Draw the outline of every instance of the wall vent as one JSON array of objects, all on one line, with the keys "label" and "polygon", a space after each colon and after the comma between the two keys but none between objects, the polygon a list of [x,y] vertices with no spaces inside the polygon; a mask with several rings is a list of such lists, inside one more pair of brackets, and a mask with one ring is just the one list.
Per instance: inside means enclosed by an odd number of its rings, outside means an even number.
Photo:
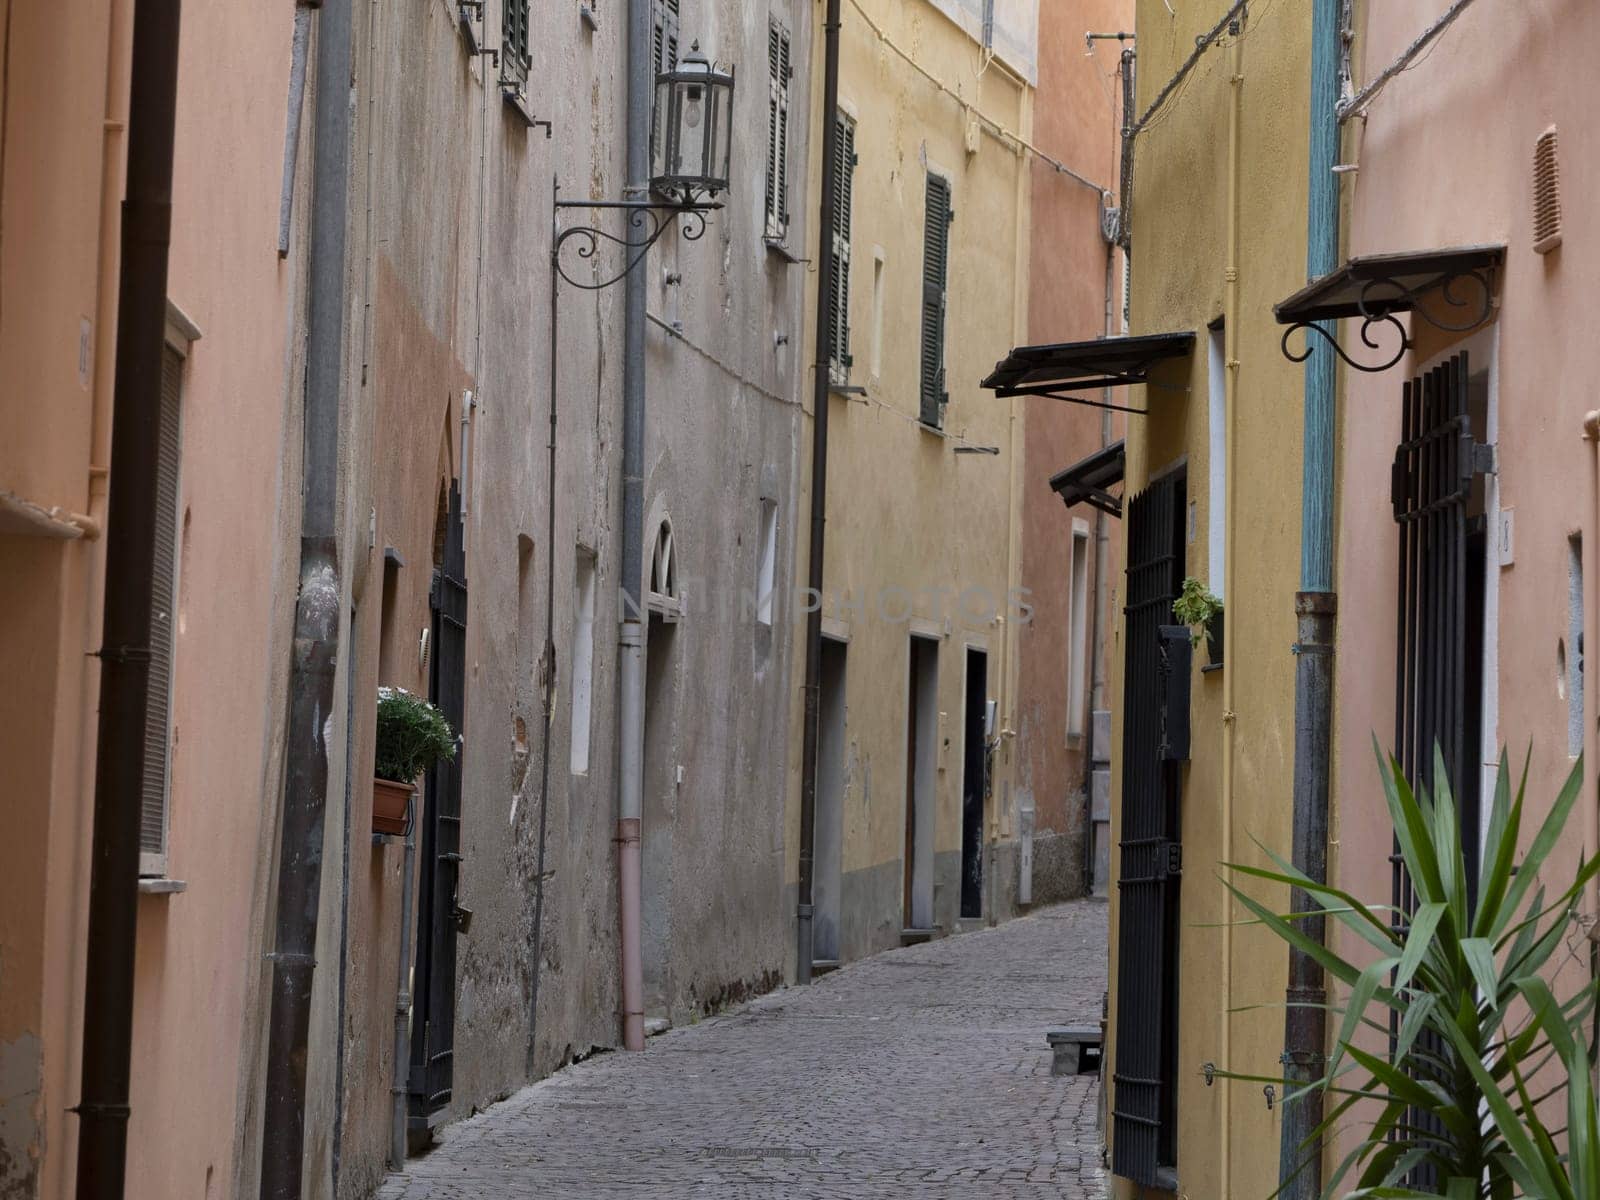
[{"label": "wall vent", "polygon": [[1562,243],[1562,228],[1559,177],[1557,129],[1553,126],[1540,135],[1536,143],[1534,161],[1534,251],[1546,255]]}]

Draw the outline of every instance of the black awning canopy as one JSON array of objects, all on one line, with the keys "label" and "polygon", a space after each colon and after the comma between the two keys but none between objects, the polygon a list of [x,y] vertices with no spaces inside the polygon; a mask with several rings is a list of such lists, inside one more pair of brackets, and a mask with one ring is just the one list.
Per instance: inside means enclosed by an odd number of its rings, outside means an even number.
[{"label": "black awning canopy", "polygon": [[1394,253],[1354,257],[1327,275],[1322,276],[1275,306],[1274,313],[1279,324],[1292,325],[1351,317],[1375,318],[1415,310],[1423,297],[1442,288],[1444,307],[1460,307],[1468,302],[1450,294],[1451,284],[1471,276],[1486,297],[1490,292],[1488,273],[1504,263],[1505,245],[1480,245],[1421,252]]},{"label": "black awning canopy", "polygon": [[1113,516],[1121,517],[1121,499],[1109,493],[1109,488],[1123,482],[1125,465],[1125,441],[1118,440],[1051,477],[1050,485],[1068,508],[1084,502]]},{"label": "black awning canopy", "polygon": [[1101,407],[1121,408],[1059,393],[1088,391],[1147,383],[1151,367],[1165,360],[1189,355],[1196,337],[1193,332],[1172,333],[1095,339],[1088,341],[1019,347],[1013,350],[980,385],[1002,397],[1033,395],[1048,396]]}]

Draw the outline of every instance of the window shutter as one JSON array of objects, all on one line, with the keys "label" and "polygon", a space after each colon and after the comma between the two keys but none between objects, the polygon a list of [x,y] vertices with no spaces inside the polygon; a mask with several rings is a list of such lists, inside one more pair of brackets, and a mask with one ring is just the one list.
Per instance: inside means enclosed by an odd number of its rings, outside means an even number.
[{"label": "window shutter", "polygon": [[921,328],[920,420],[929,426],[940,427],[946,398],[944,361],[949,237],[949,229],[952,218],[950,185],[944,178],[930,173],[927,178]]},{"label": "window shutter", "polygon": [[503,55],[508,60],[507,72],[519,71],[525,76],[530,57],[530,0],[503,0]]},{"label": "window shutter", "polygon": [[855,147],[855,121],[840,112],[836,117],[837,126],[832,240],[833,286],[829,304],[829,321],[832,334],[830,364],[834,381],[840,383],[847,381],[852,359],[849,350],[849,314],[848,310],[853,196],[853,174],[856,162]]},{"label": "window shutter", "polygon": [[787,141],[790,73],[790,38],[788,33],[775,19],[769,27],[769,139],[765,188],[765,215],[766,237],[780,240],[786,236],[788,219],[787,198]]},{"label": "window shutter", "polygon": [[[679,7],[680,0],[653,0],[652,53],[656,74],[675,69],[678,61]],[[654,163],[660,133],[660,115],[652,106],[651,147],[651,156]],[[652,96],[655,90],[652,81]]]},{"label": "window shutter", "polygon": [[151,591],[150,661],[144,736],[144,762],[141,793],[140,874],[164,874],[166,869],[171,694],[177,559],[180,390],[183,359],[174,349],[167,347],[163,350],[156,491],[155,534]]}]

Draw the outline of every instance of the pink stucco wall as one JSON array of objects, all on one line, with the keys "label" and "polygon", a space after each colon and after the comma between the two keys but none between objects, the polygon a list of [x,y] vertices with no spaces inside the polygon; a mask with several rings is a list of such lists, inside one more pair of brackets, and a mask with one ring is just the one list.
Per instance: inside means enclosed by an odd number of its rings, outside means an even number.
[{"label": "pink stucco wall", "polygon": [[[1587,644],[1594,645],[1597,608],[1595,446],[1583,438],[1583,417],[1596,406],[1592,290],[1600,269],[1594,205],[1585,202],[1600,179],[1600,156],[1592,130],[1592,51],[1600,41],[1600,9],[1581,0],[1530,0],[1513,8],[1470,7],[1411,69],[1395,78],[1346,133],[1345,161],[1360,164],[1345,186],[1348,256],[1493,243],[1507,247],[1493,323],[1465,340],[1450,341],[1415,322],[1418,345],[1405,362],[1378,376],[1346,372],[1341,413],[1339,540],[1340,643],[1336,727],[1336,808],[1331,868],[1342,883],[1370,902],[1388,903],[1390,832],[1373,763],[1372,736],[1388,749],[1394,725],[1395,526],[1389,504],[1389,468],[1399,440],[1401,383],[1446,350],[1469,349],[1474,369],[1488,362],[1498,407],[1497,476],[1490,481],[1490,560],[1499,553],[1494,506],[1513,512],[1511,562],[1488,570],[1487,587],[1485,760],[1504,745],[1517,765],[1530,747],[1529,820],[1539,820],[1570,769],[1567,684],[1558,680],[1558,640],[1569,656],[1569,536],[1582,535]],[[1363,4],[1355,82],[1372,78],[1447,6],[1443,0],[1417,4]],[[1552,124],[1560,130],[1565,243],[1546,257],[1533,252],[1533,159],[1535,139]],[[1554,883],[1570,873],[1579,847],[1594,838],[1592,787],[1546,875]],[[1595,703],[1591,679],[1583,738],[1593,752]],[[1347,322],[1346,345],[1356,340],[1355,322]]]}]

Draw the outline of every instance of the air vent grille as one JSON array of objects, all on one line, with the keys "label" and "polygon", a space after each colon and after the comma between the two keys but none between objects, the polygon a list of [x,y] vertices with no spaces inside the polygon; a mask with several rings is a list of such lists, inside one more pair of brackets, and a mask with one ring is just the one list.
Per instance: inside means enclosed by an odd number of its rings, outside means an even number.
[{"label": "air vent grille", "polygon": [[1550,127],[1536,141],[1534,161],[1534,251],[1545,255],[1562,243],[1562,222],[1559,183],[1558,144],[1556,127]]}]

